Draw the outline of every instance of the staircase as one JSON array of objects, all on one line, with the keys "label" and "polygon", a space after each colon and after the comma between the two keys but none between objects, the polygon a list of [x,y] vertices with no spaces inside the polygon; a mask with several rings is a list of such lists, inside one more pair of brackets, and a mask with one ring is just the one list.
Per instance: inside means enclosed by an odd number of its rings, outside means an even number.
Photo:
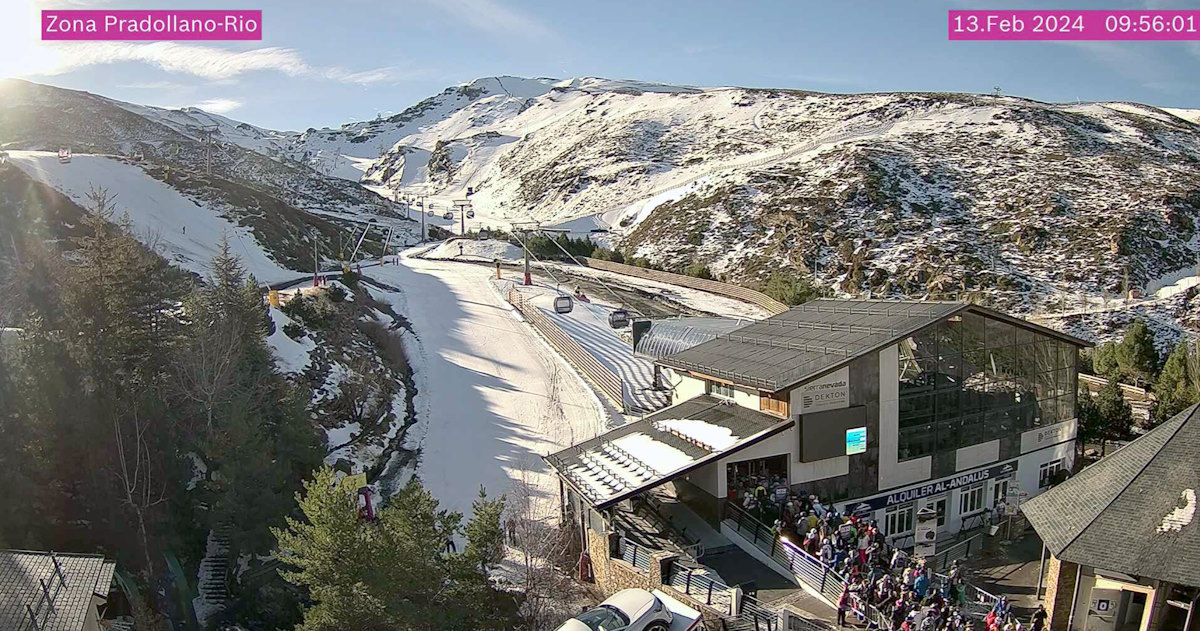
[{"label": "staircase", "polygon": [[207,540],[205,557],[201,560],[198,572],[197,583],[198,596],[192,601],[197,620],[201,627],[207,627],[211,621],[225,610],[228,604],[228,578],[231,524],[223,523],[210,530]]}]

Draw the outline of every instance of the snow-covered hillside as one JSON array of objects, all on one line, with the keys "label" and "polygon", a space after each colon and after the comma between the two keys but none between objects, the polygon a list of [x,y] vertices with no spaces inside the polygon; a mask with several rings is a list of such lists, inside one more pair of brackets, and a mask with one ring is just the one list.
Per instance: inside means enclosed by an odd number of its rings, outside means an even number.
[{"label": "snow-covered hillside", "polygon": [[[458,230],[440,216],[471,189],[474,214],[467,228],[500,227],[515,220],[552,222],[674,271],[700,261],[722,279],[756,287],[779,275],[807,275],[837,293],[874,296],[971,297],[1019,313],[1060,312],[1067,301],[1082,308],[1130,290],[1150,292],[1190,274],[1200,257],[1200,132],[1195,110],[1163,109],[1132,103],[1050,104],[1004,96],[921,93],[839,95],[790,90],[679,87],[615,80],[487,77],[447,89],[393,116],[300,133],[274,132],[195,110],[161,110],[20,82],[0,87],[19,96],[0,108],[0,140],[18,148],[51,149],[74,139],[95,152],[147,151],[154,161],[180,162],[195,172],[205,164],[204,138],[210,134],[223,144],[213,171],[281,198],[294,209],[343,221],[395,217],[399,207],[379,196],[419,195],[436,208],[431,222]],[[52,114],[70,114],[60,126]]]},{"label": "snow-covered hillside", "polygon": [[250,272],[262,283],[293,278],[302,273],[282,267],[268,256],[256,241],[252,232],[228,221],[217,211],[186,198],[175,189],[148,176],[140,167],[105,157],[85,155],[74,156],[71,164],[59,164],[57,154],[46,152],[9,151],[9,160],[32,177],[55,188],[84,208],[91,206],[87,195],[94,190],[104,188],[117,195],[113,200],[119,217],[127,217],[138,239],[152,245],[164,258],[186,270],[205,275],[224,235]]}]

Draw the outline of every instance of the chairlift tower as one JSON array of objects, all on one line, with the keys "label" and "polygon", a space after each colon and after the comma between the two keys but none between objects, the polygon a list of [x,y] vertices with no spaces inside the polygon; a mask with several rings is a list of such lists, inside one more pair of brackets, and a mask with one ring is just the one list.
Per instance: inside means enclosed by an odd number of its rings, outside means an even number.
[{"label": "chairlift tower", "polygon": [[466,236],[465,223],[465,219],[468,211],[471,207],[471,202],[468,200],[457,200],[453,202],[453,208],[460,213],[460,236]]},{"label": "chairlift tower", "polygon": [[216,125],[206,125],[201,128],[202,141],[204,146],[206,165],[206,175],[211,177],[212,156],[213,148],[216,144],[215,135],[218,128]]}]

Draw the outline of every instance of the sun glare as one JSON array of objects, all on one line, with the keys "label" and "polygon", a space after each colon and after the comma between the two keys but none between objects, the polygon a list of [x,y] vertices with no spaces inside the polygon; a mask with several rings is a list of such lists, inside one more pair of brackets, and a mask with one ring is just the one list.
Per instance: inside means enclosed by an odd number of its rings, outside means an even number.
[{"label": "sun glare", "polygon": [[10,0],[0,3],[0,78],[21,77],[53,73],[59,65],[62,55],[57,43],[45,43],[41,41],[40,11],[41,5],[35,0]]}]

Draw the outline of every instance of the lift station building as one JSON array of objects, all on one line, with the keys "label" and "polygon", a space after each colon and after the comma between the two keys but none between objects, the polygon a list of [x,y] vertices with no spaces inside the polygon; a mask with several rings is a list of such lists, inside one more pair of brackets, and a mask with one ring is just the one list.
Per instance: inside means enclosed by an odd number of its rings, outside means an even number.
[{"label": "lift station building", "polygon": [[939,536],[980,526],[996,505],[1035,496],[1062,470],[1072,467],[1076,434],[1077,357],[1087,341],[975,304],[951,302],[818,299],[758,322],[674,325],[687,331],[675,342],[635,326],[635,347],[654,347],[662,385],[672,389],[672,406],[546,457],[561,479],[565,511],[586,531],[612,533],[612,516],[631,500],[670,483],[682,504],[719,530],[727,514],[726,505],[766,479],[785,480],[792,493],[812,494],[841,511],[874,517],[895,546],[910,547],[918,509],[935,509]]}]

